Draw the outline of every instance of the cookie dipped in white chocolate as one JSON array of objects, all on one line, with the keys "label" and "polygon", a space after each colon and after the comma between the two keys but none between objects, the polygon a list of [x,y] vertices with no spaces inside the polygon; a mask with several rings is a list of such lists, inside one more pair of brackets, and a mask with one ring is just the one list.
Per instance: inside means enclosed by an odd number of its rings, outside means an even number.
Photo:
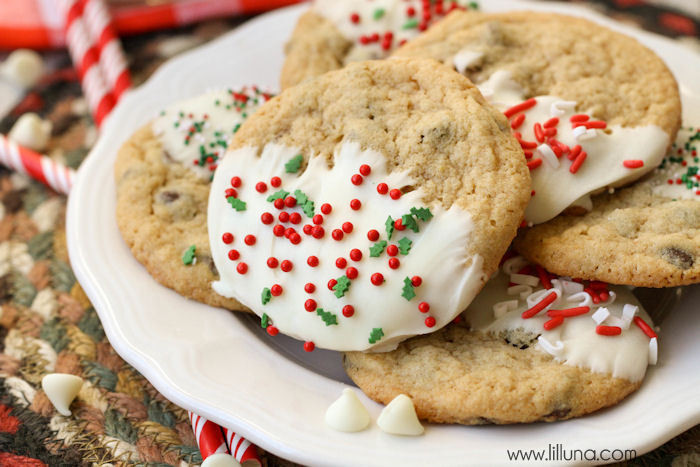
[{"label": "cookie dipped in white chocolate", "polygon": [[391,52],[429,27],[429,25],[440,19],[456,8],[467,9],[472,2],[465,0],[456,0],[443,3],[426,2],[419,0],[314,0],[312,7],[314,12],[332,22],[345,38],[351,41],[352,45],[344,60],[345,64],[355,61],[386,58]]},{"label": "cookie dipped in white chocolate", "polygon": [[[433,331],[448,324],[473,299],[484,280],[481,256],[467,254],[473,227],[470,213],[454,205],[449,210],[422,203],[422,191],[405,172],[387,172],[386,157],[373,150],[362,151],[356,142],[343,142],[336,148],[332,169],[323,157],[311,157],[304,171],[300,174],[301,157],[296,149],[273,144],[266,145],[259,158],[256,149],[248,147],[228,152],[216,171],[209,200],[208,221],[210,244],[220,280],[212,285],[220,295],[235,298],[258,314],[271,334],[280,332],[305,341],[305,349],[312,350],[316,346],[338,350],[389,350],[408,337]],[[403,194],[397,187],[415,186],[414,190]]]},{"label": "cookie dipped in white chocolate", "polygon": [[247,117],[271,97],[271,94],[262,91],[256,87],[244,87],[239,89],[216,90],[179,102],[162,111],[151,123],[152,130],[162,143],[165,154],[171,161],[183,164],[190,168],[204,178],[210,178],[230,140]]},{"label": "cookie dipped in white chocolate", "polygon": [[[477,84],[483,95],[509,118],[512,130],[522,145],[531,173],[533,192],[532,199],[526,210],[525,219],[528,223],[538,224],[551,219],[581,198],[609,187],[617,187],[627,184],[652,170],[660,163],[669,144],[669,137],[659,126],[649,125],[634,127],[623,127],[596,120],[583,109],[579,109],[576,102],[564,100],[555,96],[538,96],[525,100],[525,93],[505,69],[493,73],[488,80]],[[481,57],[476,51],[465,49],[453,58],[455,68],[466,70],[471,62],[467,62],[467,58]]]},{"label": "cookie dipped in white chocolate", "polygon": [[[536,348],[551,355],[564,364],[579,367],[633,381],[641,381],[649,364],[656,364],[657,341],[650,318],[628,288],[595,282],[586,285],[563,278],[554,278],[542,269],[531,266],[520,256],[505,261],[500,272],[490,280],[464,313],[465,320],[473,329],[495,334],[524,332],[530,335],[539,335]],[[540,279],[544,277],[547,282],[544,287]]]}]

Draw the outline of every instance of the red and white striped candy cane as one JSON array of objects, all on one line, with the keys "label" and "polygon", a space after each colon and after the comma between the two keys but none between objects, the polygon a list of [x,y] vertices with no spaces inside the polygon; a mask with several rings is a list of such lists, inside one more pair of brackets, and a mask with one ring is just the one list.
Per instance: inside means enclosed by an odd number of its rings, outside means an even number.
[{"label": "red and white striped candy cane", "polygon": [[73,183],[75,175],[75,171],[47,157],[27,148],[18,145],[3,135],[0,135],[0,163],[19,172],[26,174],[39,181],[45,184],[56,191],[64,194],[68,194]]},{"label": "red and white striped candy cane", "polygon": [[246,463],[251,464],[262,465],[258,455],[256,446],[252,444],[244,438],[231,430],[224,427],[224,433],[227,444],[231,453],[237,461],[242,464]]},{"label": "red and white striped candy cane", "polygon": [[111,111],[115,104],[115,98],[100,65],[100,52],[95,42],[91,39],[84,16],[85,0],[59,0],[64,14],[66,34],[66,39],[72,60],[78,72],[87,101],[97,125],[100,126],[104,119]]},{"label": "red and white striped candy cane", "polygon": [[107,8],[102,0],[83,0],[85,21],[92,41],[96,46],[98,51],[100,64],[114,95],[115,100],[118,101],[120,97],[131,85],[131,80],[124,54]]},{"label": "red and white striped candy cane", "polygon": [[220,426],[192,412],[188,412],[193,429],[194,434],[203,460],[214,454],[221,453],[229,453],[228,448]]}]

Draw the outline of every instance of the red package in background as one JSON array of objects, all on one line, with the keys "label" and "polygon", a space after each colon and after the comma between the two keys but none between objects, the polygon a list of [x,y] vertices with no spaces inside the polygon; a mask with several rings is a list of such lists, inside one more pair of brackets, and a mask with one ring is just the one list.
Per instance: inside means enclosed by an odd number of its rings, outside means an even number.
[{"label": "red package in background", "polygon": [[[216,17],[224,17],[261,12],[297,3],[302,0],[112,0],[107,1],[118,35],[135,34],[152,30],[181,26]],[[63,20],[57,0],[2,0],[0,4],[0,49],[31,48],[38,49],[65,47]]]}]

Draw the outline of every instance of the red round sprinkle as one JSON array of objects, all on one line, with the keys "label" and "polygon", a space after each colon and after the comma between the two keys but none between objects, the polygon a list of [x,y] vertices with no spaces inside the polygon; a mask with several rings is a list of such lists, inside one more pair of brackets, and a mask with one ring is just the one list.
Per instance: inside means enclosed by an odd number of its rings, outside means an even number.
[{"label": "red round sprinkle", "polygon": [[253,235],[246,235],[244,239],[245,244],[251,246],[255,244],[256,242],[256,237]]},{"label": "red round sprinkle", "polygon": [[308,341],[304,343],[303,347],[306,352],[310,352],[314,351],[315,347],[315,345],[312,341]]},{"label": "red round sprinkle", "polygon": [[318,257],[312,255],[307,258],[307,263],[310,267],[314,267],[318,266],[319,262],[319,261]]},{"label": "red round sprinkle", "polygon": [[395,200],[399,199],[400,198],[402,194],[400,190],[398,189],[392,189],[389,193],[390,197]]},{"label": "red round sprinkle", "polygon": [[305,292],[309,293],[313,293],[314,292],[316,287],[315,286],[313,283],[306,283],[304,287]]},{"label": "red round sprinkle", "polygon": [[422,283],[422,278],[419,276],[414,276],[411,278],[411,282],[414,287],[419,287]]},{"label": "red round sprinkle", "polygon": [[368,230],[367,236],[368,240],[373,241],[374,241],[378,240],[379,236],[379,232],[377,230],[373,229],[369,231]]},{"label": "red round sprinkle", "polygon": [[400,261],[399,259],[394,257],[389,259],[388,264],[391,269],[397,269],[400,265]]},{"label": "red round sprinkle", "polygon": [[362,258],[362,254],[361,250],[357,249],[352,249],[350,252],[349,257],[350,255],[351,260],[356,261],[356,262],[361,260]]},{"label": "red round sprinkle", "polygon": [[317,214],[313,216],[312,220],[313,224],[319,225],[323,223],[323,216],[319,214]]},{"label": "red round sprinkle", "polygon": [[262,223],[267,225],[271,224],[274,220],[274,216],[270,213],[268,212],[264,212],[261,216],[261,221]]},{"label": "red round sprinkle", "polygon": [[247,264],[244,262],[242,262],[238,264],[236,269],[239,274],[244,274],[247,272],[248,268]]},{"label": "red round sprinkle", "polygon": [[357,186],[358,185],[362,184],[363,180],[363,177],[359,174],[354,174],[353,176],[352,174],[351,180],[352,184]]},{"label": "red round sprinkle", "polygon": [[282,294],[283,290],[283,288],[278,284],[276,284],[272,286],[270,290],[272,296],[278,296]]},{"label": "red round sprinkle", "polygon": [[398,218],[400,219],[396,219],[394,223],[394,226],[396,230],[401,231],[405,230],[405,227],[402,222],[402,219]]},{"label": "red round sprinkle", "polygon": [[407,16],[412,17],[414,16],[416,12],[414,6],[413,8],[412,6],[407,8],[406,13]]},{"label": "red round sprinkle", "polygon": [[352,223],[350,222],[346,222],[342,224],[342,228],[343,232],[347,233],[351,233],[352,232],[354,227]]},{"label": "red round sprinkle", "polygon": [[337,241],[343,240],[342,239],[344,235],[343,231],[340,229],[334,229],[332,232],[332,238]]},{"label": "red round sprinkle", "polygon": [[387,193],[388,191],[388,185],[385,183],[379,183],[377,186],[377,191],[378,193],[383,195]]},{"label": "red round sprinkle", "polygon": [[298,233],[294,232],[290,237],[289,240],[290,238],[291,243],[295,245],[300,243],[301,241],[301,237]]},{"label": "red round sprinkle", "polygon": [[315,226],[314,226],[312,230],[312,234],[314,238],[318,239],[322,238],[325,234],[325,232],[324,228],[319,225]]},{"label": "red round sprinkle", "polygon": [[324,203],[321,207],[321,212],[324,214],[329,215],[332,210],[332,206],[328,203]]},{"label": "red round sprinkle", "polygon": [[269,325],[266,329],[267,333],[271,336],[276,336],[279,332],[279,331],[275,326]]},{"label": "red round sprinkle", "polygon": [[376,286],[380,285],[384,282],[384,278],[382,274],[380,273],[375,273],[371,275],[371,283]]},{"label": "red round sprinkle", "polygon": [[277,259],[274,257],[269,257],[267,260],[267,266],[272,269],[276,268],[278,265],[279,264]]},{"label": "red round sprinkle", "polygon": [[281,181],[280,177],[275,176],[270,179],[270,185],[276,188],[280,186],[281,185]]},{"label": "red round sprinkle", "polygon": [[389,256],[393,256],[392,257],[397,255],[399,251],[397,246],[393,244],[392,244],[387,247],[386,251]]},{"label": "red round sprinkle", "polygon": [[351,305],[345,305],[342,309],[342,314],[346,317],[352,317],[354,314],[354,307]]},{"label": "red round sprinkle", "polygon": [[264,193],[266,190],[267,192],[267,187],[266,183],[262,182],[258,182],[255,187],[256,191],[260,192],[258,193]]},{"label": "red round sprinkle", "polygon": [[231,233],[227,232],[222,235],[222,241],[226,244],[230,244],[234,241],[234,237]]},{"label": "red round sprinkle", "polygon": [[362,204],[360,200],[358,199],[353,199],[352,201],[351,199],[350,205],[351,209],[355,210],[359,210],[361,208]]},{"label": "red round sprinkle", "polygon": [[291,261],[287,260],[283,260],[280,265],[281,270],[285,272],[288,272],[292,270],[293,268],[293,264]]},{"label": "red round sprinkle", "polygon": [[283,199],[279,198],[279,199],[274,200],[273,204],[275,208],[280,210],[284,208],[285,204]]},{"label": "red round sprinkle", "polygon": [[350,21],[355,24],[359,23],[360,21],[360,17],[358,13],[352,13],[350,16]]},{"label": "red round sprinkle", "polygon": [[300,214],[295,212],[289,216],[289,220],[291,223],[296,225],[300,223],[302,219]]},{"label": "red round sprinkle", "polygon": [[358,270],[354,267],[349,267],[346,271],[346,275],[348,278],[349,279],[356,279],[358,275]]},{"label": "red round sprinkle", "polygon": [[285,206],[290,207],[290,208],[295,206],[297,202],[296,198],[295,198],[291,196],[287,196],[284,200],[284,202]]},{"label": "red round sprinkle", "polygon": [[237,198],[237,192],[236,190],[232,188],[229,188],[225,190],[225,197],[227,198],[232,197]]},{"label": "red round sprinkle", "polygon": [[344,258],[340,257],[338,258],[337,258],[335,263],[337,268],[341,269],[345,268],[347,265],[347,260]]},{"label": "red round sprinkle", "polygon": [[333,289],[337,283],[337,280],[335,279],[330,279],[327,284],[327,286],[329,290],[333,290]]},{"label": "red round sprinkle", "polygon": [[240,254],[237,250],[233,249],[228,252],[228,256],[230,260],[237,260],[240,256]]},{"label": "red round sprinkle", "polygon": [[422,313],[427,313],[430,309],[430,305],[426,302],[420,302],[418,306],[419,311]]},{"label": "red round sprinkle", "polygon": [[311,299],[307,299],[304,304],[305,310],[311,312],[316,310],[317,306],[317,304],[315,300]]},{"label": "red round sprinkle", "polygon": [[278,218],[280,222],[285,223],[289,221],[290,217],[289,213],[285,211],[283,211],[279,213]]},{"label": "red round sprinkle", "polygon": [[296,232],[294,228],[290,227],[286,229],[285,228],[284,236],[289,239],[292,235]]},{"label": "red round sprinkle", "polygon": [[307,235],[311,235],[311,234],[313,230],[313,226],[309,224],[305,224],[303,227],[303,232]]},{"label": "red round sprinkle", "polygon": [[285,232],[285,228],[282,225],[278,224],[273,227],[273,234],[278,237],[282,237],[283,236]]},{"label": "red round sprinkle", "polygon": [[434,317],[430,316],[425,319],[425,325],[430,328],[434,327],[436,323],[436,321]]},{"label": "red round sprinkle", "polygon": [[235,176],[231,178],[230,182],[232,187],[236,188],[240,187],[241,183],[241,178],[237,176]]}]

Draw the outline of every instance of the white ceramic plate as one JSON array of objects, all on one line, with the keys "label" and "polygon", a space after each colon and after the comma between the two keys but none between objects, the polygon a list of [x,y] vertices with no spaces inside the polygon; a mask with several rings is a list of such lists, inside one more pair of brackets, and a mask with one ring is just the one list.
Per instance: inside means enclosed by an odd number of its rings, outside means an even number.
[{"label": "white ceramic plate", "polygon": [[[124,98],[103,128],[101,137],[81,169],[69,201],[67,227],[71,263],[79,280],[97,310],[112,345],[122,357],[140,371],[171,401],[236,431],[274,454],[305,464],[408,465],[507,464],[507,449],[546,449],[559,442],[567,449],[634,449],[640,455],[700,422],[700,320],[694,305],[700,302],[700,288],[687,288],[684,299],[663,324],[659,365],[652,367],[642,388],[622,404],[588,417],[560,423],[519,426],[428,426],[424,437],[406,438],[385,435],[376,426],[357,434],[343,434],[327,428],[322,421],[326,409],[349,381],[342,371],[339,354],[326,351],[302,353],[300,343],[280,336],[269,338],[251,318],[195,303],[156,283],[133,257],[120,236],[115,219],[115,188],[112,168],[118,147],[135,130],[168,104],[215,87],[254,83],[276,89],[283,56],[283,45],[304,5],[263,15],[216,41],[178,57],[163,65],[148,82]],[[636,37],[663,56],[681,83],[686,110],[685,121],[699,123],[700,82],[692,79],[700,69],[700,58],[669,40],[634,30],[575,7],[551,3],[529,4],[505,1],[489,1],[487,10],[530,9],[554,11],[585,16]],[[362,396],[375,421],[382,406]]]}]

